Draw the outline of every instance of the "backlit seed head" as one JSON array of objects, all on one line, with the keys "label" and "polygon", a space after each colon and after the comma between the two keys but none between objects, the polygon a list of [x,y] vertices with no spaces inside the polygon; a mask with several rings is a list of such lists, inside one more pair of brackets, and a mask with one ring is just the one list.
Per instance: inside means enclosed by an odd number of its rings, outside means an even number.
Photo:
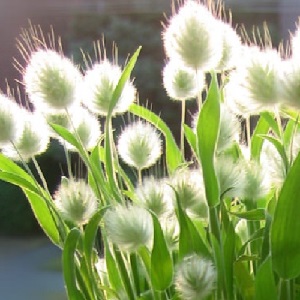
[{"label": "backlit seed head", "polygon": [[57,207],[59,211],[65,219],[80,226],[86,224],[96,211],[98,207],[98,203],[97,199],[89,185],[83,180],[79,180],[75,181],[74,179],[66,180],[65,178],[57,191],[54,196],[54,202]]},{"label": "backlit seed head", "polygon": [[11,144],[3,148],[3,153],[7,156],[15,160],[27,160],[46,151],[48,147],[50,140],[50,134],[48,126],[44,119],[41,115],[37,113],[32,113],[24,110],[22,111],[23,119],[23,126],[22,131],[18,138],[14,141],[13,145]]},{"label": "backlit seed head", "polygon": [[[109,107],[112,101],[113,93],[118,83],[122,73],[122,71],[120,67],[105,60],[100,63],[95,64],[91,69],[86,72],[81,90],[81,98],[83,103],[92,111],[97,114],[106,116],[108,113]],[[131,104],[135,101],[136,93],[135,87],[131,81],[127,81],[119,98],[113,110],[113,115],[120,114],[126,112]]]},{"label": "backlit seed head", "polygon": [[242,50],[241,38],[239,36],[236,31],[236,30],[233,29],[231,25],[220,21],[219,22],[220,29],[222,33],[223,42],[223,46],[222,57],[217,68],[217,70],[230,70],[236,67],[241,58]]},{"label": "backlit seed head", "polygon": [[42,111],[48,111],[50,110],[59,111],[70,108],[74,105],[78,104],[79,100],[77,96],[77,89],[81,82],[82,78],[80,71],[77,68],[70,60],[58,53],[52,50],[38,50],[32,54],[24,74],[24,83],[30,100],[36,108]]},{"label": "backlit seed head", "polygon": [[168,214],[164,214],[160,219],[160,224],[163,231],[166,242],[169,249],[172,250],[178,249],[179,233],[179,225],[178,220],[175,213],[173,212]]},{"label": "backlit seed head", "polygon": [[205,299],[212,293],[215,288],[217,278],[217,274],[215,269],[211,261],[205,259],[195,254],[184,258],[182,262],[178,266],[175,277],[175,288],[181,296],[182,299],[189,300],[200,300]]},{"label": "backlit seed head", "polygon": [[151,242],[153,234],[153,230],[152,219],[150,213],[146,209],[136,206],[130,206],[126,207],[121,205],[107,211],[104,216],[104,224],[106,232],[111,241],[119,247],[123,251],[130,252],[134,252],[138,250],[141,246],[147,246],[149,242]]},{"label": "backlit seed head", "polygon": [[281,188],[282,185],[286,177],[286,169],[282,160],[282,159],[273,144],[272,144],[267,140],[265,140],[263,144],[262,151],[261,150],[260,160],[262,167],[266,172],[266,174],[274,187]]},{"label": "backlit seed head", "polygon": [[21,109],[18,104],[6,96],[0,93],[0,146],[10,145],[12,141],[13,142],[19,137],[22,131],[23,125],[23,115]]},{"label": "backlit seed head", "polygon": [[178,63],[196,70],[208,71],[214,69],[220,62],[222,55],[222,35],[218,27],[217,21],[208,9],[207,7],[195,1],[186,1],[184,5],[179,9],[178,13],[171,18],[168,25],[163,33],[164,48],[168,57]]},{"label": "backlit seed head", "polygon": [[163,81],[164,87],[169,97],[174,100],[180,100],[182,101],[191,99],[196,98],[203,89],[205,84],[204,75],[201,71],[196,71],[192,69],[181,67],[177,63],[173,61],[169,61],[164,68],[163,73]]},{"label": "backlit seed head", "polygon": [[235,227],[235,231],[237,235],[238,235],[241,240],[242,244],[245,244],[249,239],[249,233],[247,223],[248,222],[244,219],[240,219],[236,225]]},{"label": "backlit seed head", "polygon": [[171,179],[170,185],[173,187],[177,195],[179,201],[183,209],[187,210],[187,212],[193,216],[204,218],[208,217],[207,216],[207,206],[204,186],[202,173],[200,169],[195,170],[183,169],[177,171]]},{"label": "backlit seed head", "polygon": [[[71,124],[70,129],[71,133],[73,133],[77,139],[79,139],[82,145],[85,149],[90,150],[96,146],[100,138],[101,133],[100,128],[100,124],[96,116],[91,113],[83,108],[79,108],[70,115],[70,122]],[[66,148],[72,151],[77,151],[73,145],[66,143]]]},{"label": "backlit seed head", "polygon": [[234,112],[240,115],[246,116],[252,114],[257,114],[261,111],[272,109],[278,104],[281,97],[279,87],[280,87],[282,67],[282,61],[277,51],[268,49],[263,51],[254,46],[252,47],[243,47],[243,60],[231,74],[230,73],[229,81],[224,89],[225,101]]},{"label": "backlit seed head", "polygon": [[138,121],[129,125],[124,129],[119,137],[117,145],[118,152],[123,161],[130,166],[132,166],[139,170],[143,169],[148,168],[156,163],[156,161],[160,158],[162,149],[160,136],[159,135],[152,125],[141,121]]},{"label": "backlit seed head", "polygon": [[286,61],[282,64],[283,75],[282,76],[281,94],[285,104],[291,107],[295,108],[299,110],[300,106],[300,100],[299,102],[300,92],[300,84],[299,86],[300,78],[300,60],[293,57],[292,58]]},{"label": "backlit seed head", "polygon": [[248,161],[250,162],[245,162],[244,166],[245,174],[245,182],[243,191],[241,197],[243,199],[246,201],[254,201],[264,197],[270,192],[271,186],[270,179],[267,175],[267,170],[265,169],[258,163],[253,161]]},{"label": "backlit seed head", "polygon": [[239,197],[243,192],[244,187],[245,183],[245,174],[243,168],[243,164],[239,161],[235,161],[229,156],[222,155],[217,157],[215,165],[216,170],[216,174],[218,179],[220,190],[220,194],[224,197]]},{"label": "backlit seed head", "polygon": [[170,186],[166,182],[165,180],[161,179],[156,179],[152,176],[150,177],[144,178],[142,184],[138,185],[135,190],[136,201],[139,205],[148,209],[155,213],[159,217],[163,216],[172,209],[173,192]]}]

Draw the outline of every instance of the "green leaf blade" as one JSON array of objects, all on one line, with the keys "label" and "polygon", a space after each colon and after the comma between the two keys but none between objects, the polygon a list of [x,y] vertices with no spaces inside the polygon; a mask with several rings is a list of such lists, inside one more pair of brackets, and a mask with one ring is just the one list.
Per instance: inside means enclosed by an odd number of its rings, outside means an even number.
[{"label": "green leaf blade", "polygon": [[216,76],[217,75],[213,74],[206,101],[204,103],[199,116],[197,124],[197,147],[202,166],[207,202],[209,207],[214,207],[219,204],[220,196],[219,185],[214,166],[214,159],[216,146],[219,133],[220,119],[220,93]]},{"label": "green leaf blade", "polygon": [[271,228],[271,250],[273,263],[273,267],[281,278],[286,279],[291,279],[300,275],[300,240],[299,236],[300,228],[300,220],[299,216],[300,206],[299,196],[300,192],[299,178],[300,170],[300,155],[299,153],[296,159],[290,170],[284,183],[278,199],[274,214],[273,221]]},{"label": "green leaf blade", "polygon": [[156,216],[152,213],[152,217],[154,229],[154,236],[153,247],[151,255],[151,279],[152,285],[156,291],[163,291],[167,289],[171,285],[173,277],[173,264],[171,256],[167,245],[159,222]]}]

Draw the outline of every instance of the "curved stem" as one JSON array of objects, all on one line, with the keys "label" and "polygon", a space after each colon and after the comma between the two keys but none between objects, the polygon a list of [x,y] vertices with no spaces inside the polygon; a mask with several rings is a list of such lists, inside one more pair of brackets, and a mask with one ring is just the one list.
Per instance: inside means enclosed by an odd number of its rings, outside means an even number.
[{"label": "curved stem", "polygon": [[182,101],[181,116],[181,130],[180,143],[180,147],[183,158],[185,153],[184,144],[185,144],[184,141],[184,131],[185,117],[186,105],[186,101],[184,100]]}]

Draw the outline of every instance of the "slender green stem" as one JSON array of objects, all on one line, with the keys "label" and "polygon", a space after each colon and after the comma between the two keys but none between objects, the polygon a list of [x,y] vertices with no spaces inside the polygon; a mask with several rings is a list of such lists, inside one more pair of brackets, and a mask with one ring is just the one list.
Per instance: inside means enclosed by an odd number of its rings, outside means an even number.
[{"label": "slender green stem", "polygon": [[73,177],[73,175],[71,167],[71,161],[69,153],[65,144],[65,141],[63,146],[66,160],[68,173],[68,177],[71,178]]},{"label": "slender green stem", "polygon": [[291,300],[291,289],[290,280],[286,280],[281,278],[280,281],[279,299],[280,300]]},{"label": "slender green stem", "polygon": [[142,183],[142,170],[140,169],[138,169],[138,184],[141,185]]},{"label": "slender green stem", "polygon": [[[259,228],[259,221],[249,221],[248,223],[247,221],[248,227],[248,232],[250,237],[254,235],[255,233]],[[249,244],[250,254],[253,256],[259,253],[258,245],[258,241],[254,240]],[[257,208],[256,202],[251,199],[247,199],[245,202],[246,207],[247,211],[253,210]],[[257,262],[254,260],[252,260],[250,265],[252,270],[255,275],[257,267]]]},{"label": "slender green stem", "polygon": [[217,207],[210,207],[209,210],[209,221],[210,231],[215,237],[218,242],[221,243],[221,239],[220,224],[218,215],[218,211]]},{"label": "slender green stem", "polygon": [[185,156],[185,148],[184,131],[185,118],[186,108],[186,101],[184,100],[180,103],[182,103],[181,112],[181,130],[180,143],[180,147],[183,159]]},{"label": "slender green stem", "polygon": [[34,158],[36,157],[33,157],[31,158],[37,172],[40,179],[42,183],[44,188],[48,193],[50,196],[49,188],[48,190],[48,185],[43,173],[36,159]]}]

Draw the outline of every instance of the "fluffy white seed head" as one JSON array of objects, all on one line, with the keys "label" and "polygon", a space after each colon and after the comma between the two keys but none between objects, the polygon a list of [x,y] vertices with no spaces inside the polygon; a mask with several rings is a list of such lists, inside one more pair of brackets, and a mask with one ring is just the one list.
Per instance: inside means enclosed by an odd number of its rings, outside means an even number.
[{"label": "fluffy white seed head", "polygon": [[217,274],[215,269],[211,261],[205,259],[195,254],[184,258],[182,262],[178,266],[175,277],[175,288],[181,296],[182,299],[189,300],[202,300],[206,299],[212,293],[215,288],[217,278]]},{"label": "fluffy white seed head", "polygon": [[118,152],[123,161],[130,166],[134,167],[139,170],[145,169],[155,164],[160,157],[162,152],[162,148],[160,136],[153,126],[146,122],[138,121],[129,125],[124,129],[119,137],[117,145]]},{"label": "fluffy white seed head", "polygon": [[172,250],[178,249],[179,233],[180,230],[178,220],[175,213],[173,212],[168,214],[164,214],[160,219],[160,224],[163,231],[166,242],[169,249]]},{"label": "fluffy white seed head", "polygon": [[0,147],[4,146],[9,145],[17,139],[20,135],[22,131],[23,125],[23,114],[18,104],[6,96],[0,93]]},{"label": "fluffy white seed head", "polygon": [[205,218],[207,217],[207,206],[204,186],[202,173],[200,169],[195,170],[183,169],[177,171],[171,179],[170,185],[174,188],[177,195],[179,201],[183,209],[185,209],[190,215]]},{"label": "fluffy white seed head", "polygon": [[229,156],[222,155],[217,157],[215,165],[216,171],[220,189],[220,194],[224,197],[238,197],[243,193],[245,182],[245,173],[243,169],[243,164],[239,161],[235,161]]},{"label": "fluffy white seed head", "polygon": [[278,104],[281,98],[280,89],[279,91],[282,69],[281,59],[277,51],[273,50],[260,50],[256,47],[252,46],[253,47],[244,47],[243,55],[243,59],[236,69],[230,75],[229,80],[224,89],[225,102],[236,114],[245,116],[253,114],[257,114],[261,111],[272,109]]},{"label": "fluffy white seed head", "polygon": [[167,56],[171,59],[185,66],[198,70],[208,71],[214,69],[219,63],[222,56],[222,35],[218,27],[217,21],[210,12],[207,7],[195,1],[186,1],[184,5],[179,10],[170,20],[168,25],[163,33],[164,48]]},{"label": "fluffy white seed head", "polygon": [[226,70],[230,70],[236,67],[241,59],[242,49],[241,39],[240,37],[230,24],[225,23],[221,21],[219,21],[219,26],[222,33],[223,45],[222,52],[222,56],[218,66],[217,65],[217,70],[221,70],[222,71]]},{"label": "fluffy white seed head", "polygon": [[270,181],[274,187],[281,188],[282,185],[286,177],[286,170],[283,162],[281,158],[273,144],[272,144],[267,140],[265,140],[263,144],[263,145],[260,157],[260,161],[263,169],[266,170],[266,173]]},{"label": "fluffy white seed head", "polygon": [[247,222],[245,219],[240,219],[236,225],[235,227],[235,231],[236,233],[239,237],[243,245],[244,244],[249,240],[249,234]]},{"label": "fluffy white seed head", "polygon": [[163,84],[166,91],[168,95],[171,99],[176,100],[183,101],[195,98],[199,95],[204,88],[205,80],[203,72],[199,71],[195,71],[195,70],[178,65],[175,61],[169,61],[166,65],[163,70]]},{"label": "fluffy white seed head", "polygon": [[[70,115],[70,126],[69,130],[74,134],[77,139],[79,139],[82,145],[85,149],[90,150],[96,146],[101,136],[100,123],[95,115],[91,113],[87,110],[81,107],[80,107]],[[60,137],[61,143],[62,141],[70,151],[77,151],[74,146],[68,143],[64,143]]]},{"label": "fluffy white seed head", "polygon": [[258,163],[253,161],[248,161],[250,162],[245,162],[244,166],[245,174],[245,182],[243,191],[241,197],[242,200],[247,201],[255,201],[266,196],[270,192],[271,184],[266,170]]},{"label": "fluffy white seed head", "polygon": [[81,73],[71,60],[52,50],[38,50],[32,54],[28,64],[25,70],[24,77],[25,88],[30,100],[37,109],[44,111],[55,110],[53,111],[68,109],[74,105],[78,104],[79,100],[77,93],[82,79]]},{"label": "fluffy white seed head", "polygon": [[50,140],[50,135],[49,128],[43,116],[37,113],[32,113],[28,111],[22,110],[23,120],[23,125],[22,132],[14,142],[13,145],[11,144],[3,148],[3,153],[7,156],[15,160],[27,160],[46,151],[48,147]]},{"label": "fluffy white seed head", "polygon": [[150,213],[146,209],[136,206],[129,206],[127,207],[119,205],[114,208],[107,211],[104,216],[104,224],[106,232],[111,241],[119,247],[123,251],[130,252],[134,252],[138,250],[141,246],[147,246],[152,239],[153,235],[153,228],[152,219]]},{"label": "fluffy white seed head", "polygon": [[68,179],[70,180],[63,179],[61,184],[54,196],[54,202],[57,207],[59,211],[65,219],[80,226],[86,224],[93,215],[97,210],[98,206],[98,202],[96,197],[94,193],[88,184],[84,180],[80,180]]},{"label": "fluffy white seed head", "polygon": [[[122,71],[120,67],[106,60],[99,63],[95,64],[91,69],[86,72],[81,90],[81,95],[82,103],[88,107],[94,113],[106,116],[108,112],[110,104],[112,100],[113,93],[117,85],[122,73]],[[114,109],[113,110],[113,115],[120,114],[126,112],[131,104],[135,101],[136,93],[135,87],[131,81],[127,81]]]},{"label": "fluffy white seed head", "polygon": [[152,176],[144,178],[142,183],[137,186],[135,190],[136,201],[139,205],[148,209],[155,213],[159,218],[169,212],[172,208],[173,192],[171,188],[164,179],[157,179]]},{"label": "fluffy white seed head", "polygon": [[281,94],[285,105],[295,108],[299,110],[300,106],[300,84],[299,86],[300,78],[300,60],[293,57],[291,59],[287,60],[282,64],[282,68],[283,72],[281,83],[282,83],[281,88]]}]

